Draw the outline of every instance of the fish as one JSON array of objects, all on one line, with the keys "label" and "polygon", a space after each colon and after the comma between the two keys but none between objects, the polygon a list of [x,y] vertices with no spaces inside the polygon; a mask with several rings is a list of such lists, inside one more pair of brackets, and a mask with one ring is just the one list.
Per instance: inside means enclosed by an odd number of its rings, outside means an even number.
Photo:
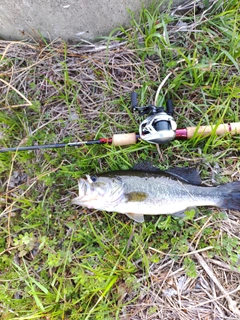
[{"label": "fish", "polygon": [[79,190],[79,194],[71,203],[84,207],[97,210],[125,214],[130,218],[137,222],[144,222],[144,215],[179,215],[192,208],[207,206],[212,206],[224,209],[240,210],[240,181],[232,182],[215,186],[204,186],[198,172],[195,168],[185,168],[179,167],[166,170],[162,170],[151,165],[146,166],[134,166],[133,169],[108,172],[93,176],[87,175],[86,178],[80,178],[78,184]]}]

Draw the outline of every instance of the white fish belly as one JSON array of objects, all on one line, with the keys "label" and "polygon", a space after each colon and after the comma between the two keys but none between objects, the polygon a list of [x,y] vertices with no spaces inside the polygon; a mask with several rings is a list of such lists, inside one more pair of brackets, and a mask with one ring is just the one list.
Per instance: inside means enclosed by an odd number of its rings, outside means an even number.
[{"label": "white fish belly", "polygon": [[111,210],[106,210],[109,211],[113,211],[125,214],[126,213],[131,213],[149,215],[172,214],[182,211],[186,210],[188,208],[200,206],[216,206],[216,203],[213,201],[194,201],[182,202],[162,203],[160,200],[157,204],[157,202],[150,202],[152,203],[146,202],[145,203],[139,202],[128,202],[116,205],[116,206],[112,208],[107,208]]}]

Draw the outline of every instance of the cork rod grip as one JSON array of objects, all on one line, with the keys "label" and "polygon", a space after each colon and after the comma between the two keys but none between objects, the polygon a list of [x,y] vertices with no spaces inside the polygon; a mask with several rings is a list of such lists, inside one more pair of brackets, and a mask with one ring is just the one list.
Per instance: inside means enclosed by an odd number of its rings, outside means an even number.
[{"label": "cork rod grip", "polygon": [[218,126],[214,125],[195,127],[188,127],[186,128],[187,132],[187,139],[188,139],[192,138],[195,134],[199,136],[207,136],[214,133],[216,135],[223,135],[229,132],[231,135],[235,135],[240,134],[240,122],[235,122],[237,123],[229,123],[217,125]]},{"label": "cork rod grip", "polygon": [[128,133],[126,134],[114,134],[112,138],[112,144],[115,146],[122,146],[127,145],[136,144],[138,138],[137,137],[136,133]]}]

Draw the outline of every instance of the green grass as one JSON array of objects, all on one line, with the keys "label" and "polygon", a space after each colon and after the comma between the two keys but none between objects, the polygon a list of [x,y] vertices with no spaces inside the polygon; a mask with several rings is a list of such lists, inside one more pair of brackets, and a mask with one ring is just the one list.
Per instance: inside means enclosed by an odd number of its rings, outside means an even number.
[{"label": "green grass", "polygon": [[[197,250],[205,250],[205,259],[217,259],[222,263],[228,264],[230,269],[239,268],[239,216],[233,212],[226,213],[216,209],[202,209],[199,215],[189,211],[184,219],[163,216],[147,217],[145,223],[136,225],[123,215],[73,207],[71,200],[77,192],[77,179],[85,174],[120,169],[127,169],[137,162],[148,160],[163,169],[172,166],[197,166],[205,183],[223,183],[238,179],[240,170],[239,156],[240,142],[239,137],[213,135],[206,138],[196,136],[190,140],[176,141],[160,147],[160,155],[155,146],[142,142],[135,145],[119,148],[108,145],[12,153],[0,153],[0,267],[0,311],[5,319],[126,319],[124,312],[132,319],[141,319],[140,305],[156,298],[153,293],[164,289],[164,283],[157,290],[151,277],[153,273],[165,263],[172,262],[172,271],[182,267],[186,276],[196,281],[200,268],[193,254],[189,254],[188,243],[192,243]],[[132,15],[132,28],[114,30],[104,43],[109,46],[105,51],[88,53],[81,46],[45,42],[34,45],[14,43],[4,52],[9,42],[0,42],[0,72],[4,83],[0,81],[1,90],[0,111],[0,135],[2,147],[60,142],[67,142],[104,137],[111,137],[113,133],[137,131],[141,118],[130,111],[130,91],[137,90],[141,104],[153,103],[155,99],[163,103],[168,94],[172,96],[175,107],[175,118],[179,127],[239,122],[240,79],[239,74],[240,38],[240,5],[238,0],[204,2],[204,8],[197,7],[172,16],[169,9],[160,15],[158,7],[143,8],[139,16]],[[226,274],[227,282],[222,276],[222,282],[231,292],[238,281],[238,273]],[[145,309],[148,315],[156,313],[160,305],[156,303]],[[157,88],[169,74],[168,80],[156,98]],[[224,314],[235,319],[234,313],[225,305]],[[119,44],[119,49],[111,49],[111,43]],[[187,28],[188,32],[179,30],[180,26]],[[166,310],[165,319],[171,318]],[[28,100],[32,102],[32,106],[26,106]]]}]

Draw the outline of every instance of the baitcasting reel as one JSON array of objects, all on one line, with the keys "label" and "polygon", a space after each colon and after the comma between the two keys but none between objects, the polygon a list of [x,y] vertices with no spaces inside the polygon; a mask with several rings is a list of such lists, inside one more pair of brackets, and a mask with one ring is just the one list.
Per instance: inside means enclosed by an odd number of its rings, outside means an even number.
[{"label": "baitcasting reel", "polygon": [[131,92],[131,104],[134,111],[138,111],[140,115],[148,114],[149,116],[143,121],[141,123],[139,127],[139,134],[141,139],[154,144],[161,144],[166,143],[174,139],[176,135],[175,131],[177,130],[177,125],[173,118],[173,105],[171,99],[167,100],[166,105],[166,112],[163,107],[157,107],[153,105],[138,107],[137,96],[137,92]]}]

